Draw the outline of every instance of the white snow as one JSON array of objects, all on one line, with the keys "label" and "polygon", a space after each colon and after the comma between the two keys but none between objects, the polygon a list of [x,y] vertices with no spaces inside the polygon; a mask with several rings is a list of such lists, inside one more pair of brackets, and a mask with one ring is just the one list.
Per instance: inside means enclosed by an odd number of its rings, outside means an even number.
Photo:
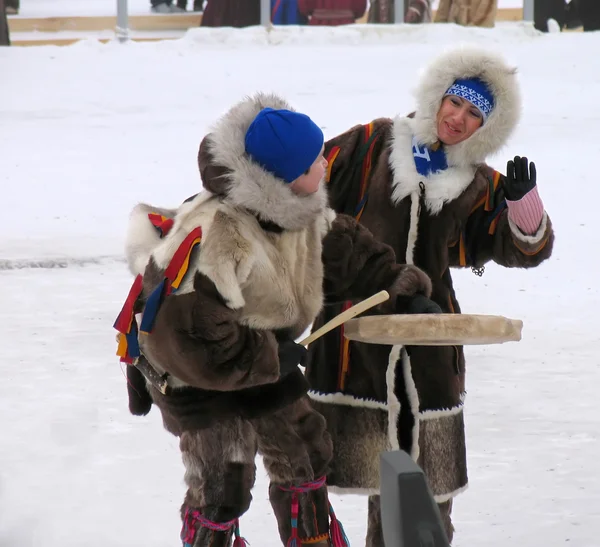
[{"label": "white snow", "polygon": [[[410,93],[420,66],[446,47],[466,40],[501,51],[518,67],[523,88],[524,114],[521,126],[504,151],[489,161],[501,171],[513,155],[528,155],[538,166],[539,188],[557,232],[553,258],[535,271],[509,270],[490,265],[481,279],[466,271],[455,274],[458,294],[464,312],[497,314],[524,319],[524,339],[518,344],[467,348],[468,392],[466,407],[471,488],[455,500],[456,547],[558,546],[599,547],[600,481],[596,466],[600,456],[598,278],[600,238],[598,164],[600,153],[600,33],[539,35],[526,26],[505,24],[493,30],[433,26],[390,29],[281,29],[266,39],[261,28],[232,31],[198,29],[173,42],[102,45],[91,41],[68,47],[0,48],[0,147],[3,214],[0,242],[0,545],[8,547],[114,547],[179,545],[179,508],[184,491],[177,440],[163,430],[157,409],[144,419],[128,415],[125,379],[116,357],[113,324],[131,282],[122,259],[123,236],[129,210],[140,199],[163,206],[176,205],[201,188],[195,160],[199,141],[219,114],[244,95],[261,89],[280,92],[322,125],[328,137],[376,117],[408,113],[414,105]],[[274,517],[267,500],[267,481],[260,465],[253,505],[240,524],[252,547],[279,546]],[[365,544],[366,500],[356,496],[331,498],[354,547]]]}]

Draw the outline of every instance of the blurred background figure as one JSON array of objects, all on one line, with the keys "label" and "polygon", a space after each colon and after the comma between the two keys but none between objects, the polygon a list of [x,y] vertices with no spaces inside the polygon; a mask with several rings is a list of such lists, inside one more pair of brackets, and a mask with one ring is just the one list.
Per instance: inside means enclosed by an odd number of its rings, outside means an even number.
[{"label": "blurred background figure", "polygon": [[256,25],[260,25],[260,0],[207,0],[201,23],[201,27],[235,27],[239,28]]},{"label": "blurred background figure", "polygon": [[[204,10],[203,9],[204,0],[193,0],[192,9],[192,11],[196,12],[200,12]],[[187,11],[187,8],[188,0],[177,0],[177,7],[184,11]]]},{"label": "blurred background figure", "polygon": [[4,0],[4,4],[5,12],[8,15],[15,15],[19,13],[20,4],[20,0]]},{"label": "blurred background figure", "polygon": [[308,18],[308,25],[321,25],[336,26],[349,24],[353,24],[356,20],[364,15],[367,9],[367,0],[298,0],[298,7],[301,14]]},{"label": "blurred background figure", "polygon": [[[405,22],[410,23],[420,23],[431,22],[431,0],[408,0],[405,4],[406,8],[405,15]],[[394,23],[395,19],[394,6],[394,0],[372,0],[369,11],[368,18],[368,23]]]},{"label": "blurred background figure", "polygon": [[273,25],[305,25],[308,21],[308,17],[300,12],[298,4],[298,0],[271,0],[271,21]]},{"label": "blurred background figure", "polygon": [[494,27],[498,5],[498,0],[441,0],[436,13],[435,22],[448,23],[453,23],[465,26]]},{"label": "blurred background figure", "polygon": [[564,28],[571,29],[582,27],[584,31],[589,31],[600,30],[600,0],[572,0],[565,6],[565,23]]},{"label": "blurred background figure", "polygon": [[8,23],[7,19],[6,12],[5,0],[0,0],[0,46],[9,46],[10,44],[9,32]]},{"label": "blurred background figure", "polygon": [[151,11],[154,13],[164,14],[175,13],[181,13],[185,11],[185,6],[183,9],[176,5],[172,5],[172,0],[151,0]]},{"label": "blurred background figure", "polygon": [[589,31],[600,30],[600,0],[571,0],[567,2],[564,0],[542,0],[535,2],[534,9],[534,24],[535,28],[543,32],[549,32],[548,20],[555,20],[561,30],[568,29],[576,29],[582,27],[584,31]]}]

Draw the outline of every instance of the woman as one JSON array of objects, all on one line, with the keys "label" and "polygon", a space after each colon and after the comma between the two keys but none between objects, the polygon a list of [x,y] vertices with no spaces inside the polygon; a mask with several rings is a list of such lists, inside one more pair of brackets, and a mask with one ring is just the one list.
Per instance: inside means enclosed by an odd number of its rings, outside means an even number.
[{"label": "woman", "polygon": [[[325,154],[329,164],[328,182],[331,204],[336,211],[352,214],[382,242],[392,246],[399,262],[418,265],[432,278],[432,298],[445,313],[461,313],[452,284],[450,267],[470,267],[480,275],[489,260],[506,267],[533,268],[552,255],[553,231],[537,191],[535,166],[519,156],[509,163],[506,177],[484,163],[486,157],[504,147],[517,124],[521,106],[515,70],[494,54],[469,48],[455,50],[440,56],[425,73],[417,92],[417,110],[408,117],[383,118],[355,127],[327,142]],[[465,365],[462,347],[395,347],[347,342],[338,329],[310,345],[307,370],[314,405],[325,417],[333,439],[334,455],[328,485],[369,495],[368,547],[383,546],[379,506],[379,455],[382,450],[402,448],[422,466],[441,512],[449,539],[454,535],[450,517],[452,499],[467,487],[465,436],[462,410],[465,390]],[[314,325],[315,329],[340,311],[339,307],[326,308]]]}]

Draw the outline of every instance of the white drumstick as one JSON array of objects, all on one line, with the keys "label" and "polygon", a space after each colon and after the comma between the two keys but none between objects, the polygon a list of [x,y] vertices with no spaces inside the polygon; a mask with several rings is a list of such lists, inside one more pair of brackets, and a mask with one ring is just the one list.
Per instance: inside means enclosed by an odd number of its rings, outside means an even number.
[{"label": "white drumstick", "polygon": [[328,332],[369,309],[389,299],[389,293],[385,290],[379,292],[372,296],[360,302],[341,313],[326,323],[316,331],[298,343],[302,345],[307,346]]}]

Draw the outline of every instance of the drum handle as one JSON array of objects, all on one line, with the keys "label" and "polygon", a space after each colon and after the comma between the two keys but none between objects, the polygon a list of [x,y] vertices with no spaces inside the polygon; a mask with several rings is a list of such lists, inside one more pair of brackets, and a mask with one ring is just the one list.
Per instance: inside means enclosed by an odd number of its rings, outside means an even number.
[{"label": "drum handle", "polygon": [[298,343],[307,347],[307,346],[328,332],[341,325],[347,321],[366,311],[371,308],[388,300],[390,296],[388,292],[384,290],[358,303],[336,316],[306,338]]}]

